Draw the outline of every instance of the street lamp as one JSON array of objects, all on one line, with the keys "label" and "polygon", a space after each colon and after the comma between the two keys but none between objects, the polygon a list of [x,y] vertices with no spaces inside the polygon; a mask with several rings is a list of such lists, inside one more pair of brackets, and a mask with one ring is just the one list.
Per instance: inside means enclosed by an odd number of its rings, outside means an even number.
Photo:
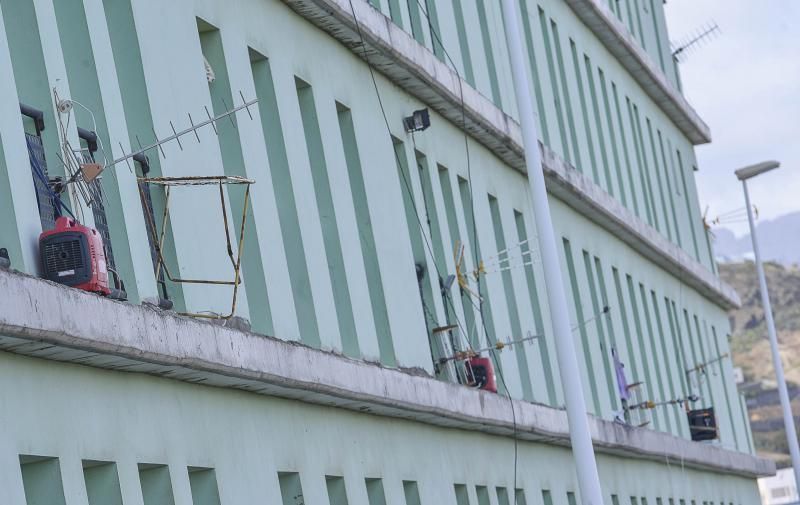
[{"label": "street lamp", "polygon": [[776,161],[767,161],[739,169],[735,173],[738,179],[742,181],[746,205],[751,237],[763,308],[765,315],[772,356],[777,382],[787,440],[791,456],[796,484],[800,485],[800,451],[789,397],[779,350],[774,322],[763,265],[761,260],[753,213],[747,186],[747,180],[761,174],[779,167],[780,163]]}]

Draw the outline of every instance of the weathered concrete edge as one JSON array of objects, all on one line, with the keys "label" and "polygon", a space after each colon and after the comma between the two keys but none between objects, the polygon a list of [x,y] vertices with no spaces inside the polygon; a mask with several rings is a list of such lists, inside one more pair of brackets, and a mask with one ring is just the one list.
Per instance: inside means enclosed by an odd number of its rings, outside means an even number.
[{"label": "weathered concrete edge", "polygon": [[[514,432],[514,423],[508,398],[439,381],[429,377],[351,359],[298,344],[206,323],[150,308],[111,301],[94,295],[21,274],[0,270],[0,293],[7,294],[0,308],[0,335],[33,342],[44,342],[50,347],[78,350],[150,365],[152,375],[169,375],[179,368],[204,374],[204,384],[218,385],[387,416],[408,419],[429,424],[507,436]],[[678,463],[701,469],[751,478],[775,474],[774,462],[748,455],[686,440],[652,430],[632,428],[590,416],[590,428],[597,451],[662,462]],[[570,445],[565,411],[517,400],[514,404],[518,436],[522,439],[563,446]],[[94,366],[117,368],[109,362],[93,365],[84,357],[66,360]],[[37,355],[17,345],[16,353]]]},{"label": "weathered concrete edge", "polygon": [[617,200],[609,195],[585,176],[565,163],[558,155],[540,144],[543,154],[543,163],[549,184],[547,189],[564,201],[569,194],[572,201],[571,206],[604,228],[661,268],[679,278],[718,305],[726,309],[738,308],[741,304],[738,293],[732,288],[694,259],[680,247],[667,239],[655,229],[645,223]]},{"label": "weathered concrete edge", "polygon": [[[365,48],[370,62],[399,86],[415,96],[455,124],[460,126],[504,161],[522,173],[526,174],[520,125],[458,76],[455,72],[364,0],[352,2],[366,46],[361,45],[348,0],[283,0],[294,10],[341,42],[362,58]],[[725,309],[737,308],[740,304],[738,295],[698,262],[620,204],[592,181],[562,159],[554,152],[544,147],[543,160],[548,190],[568,205],[583,213],[587,218],[616,235],[635,250]]]},{"label": "weathered concrete edge", "polygon": [[669,82],[664,74],[635,40],[625,25],[613,15],[606,4],[599,0],[566,0],[566,2],[576,14],[641,85],[648,94],[694,144],[702,144],[711,142],[711,134],[708,126],[678,90]]}]

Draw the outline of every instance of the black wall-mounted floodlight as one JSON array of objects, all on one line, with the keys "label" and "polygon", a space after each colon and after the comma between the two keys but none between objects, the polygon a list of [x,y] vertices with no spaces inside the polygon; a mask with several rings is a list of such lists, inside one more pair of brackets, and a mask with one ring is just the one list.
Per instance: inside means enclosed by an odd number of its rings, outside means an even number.
[{"label": "black wall-mounted floodlight", "polygon": [[404,129],[408,133],[426,130],[430,125],[430,116],[428,108],[414,111],[412,116],[407,117],[403,119]]}]

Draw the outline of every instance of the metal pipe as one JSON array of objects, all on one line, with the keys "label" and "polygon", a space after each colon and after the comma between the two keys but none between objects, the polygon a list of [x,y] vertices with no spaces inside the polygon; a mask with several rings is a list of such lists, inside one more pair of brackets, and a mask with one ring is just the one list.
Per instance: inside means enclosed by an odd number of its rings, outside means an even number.
[{"label": "metal pipe", "polygon": [[87,147],[89,151],[92,156],[98,149],[98,138],[96,132],[81,127],[77,127],[78,137],[83,140],[87,143]]},{"label": "metal pipe", "polygon": [[31,106],[21,103],[20,104],[20,110],[21,114],[26,116],[30,118],[34,121],[35,128],[38,136],[45,128],[44,116],[44,112]]},{"label": "metal pipe", "polygon": [[800,484],[800,450],[798,446],[798,439],[794,423],[790,400],[779,350],[776,332],[763,265],[761,258],[752,209],[746,179],[742,180],[751,237],[763,308],[766,321],[773,363],[775,371],[779,396],[781,405],[788,446],[790,451],[796,484]]},{"label": "metal pipe", "polygon": [[603,505],[603,497],[589,427],[586,407],[564,289],[557,245],[550,210],[539,148],[536,118],[532,101],[533,89],[529,82],[522,44],[518,6],[519,0],[503,0],[502,4],[513,79],[524,143],[527,175],[532,195],[532,202],[546,286],[549,297],[549,309],[553,325],[560,376],[564,392],[573,457],[575,462],[581,499],[583,503],[590,505]]}]

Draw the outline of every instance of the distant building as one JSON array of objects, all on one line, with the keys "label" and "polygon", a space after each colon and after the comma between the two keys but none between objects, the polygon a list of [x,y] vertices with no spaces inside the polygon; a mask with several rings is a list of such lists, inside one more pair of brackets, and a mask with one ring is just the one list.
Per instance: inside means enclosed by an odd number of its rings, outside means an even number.
[{"label": "distant building", "polygon": [[734,367],[733,370],[733,377],[735,384],[739,385],[743,384],[744,380],[744,375],[743,371],[741,367]]},{"label": "distant building", "polygon": [[760,478],[758,482],[762,505],[794,505],[800,503],[800,498],[795,480],[793,469],[791,467],[778,470],[775,476]]}]

